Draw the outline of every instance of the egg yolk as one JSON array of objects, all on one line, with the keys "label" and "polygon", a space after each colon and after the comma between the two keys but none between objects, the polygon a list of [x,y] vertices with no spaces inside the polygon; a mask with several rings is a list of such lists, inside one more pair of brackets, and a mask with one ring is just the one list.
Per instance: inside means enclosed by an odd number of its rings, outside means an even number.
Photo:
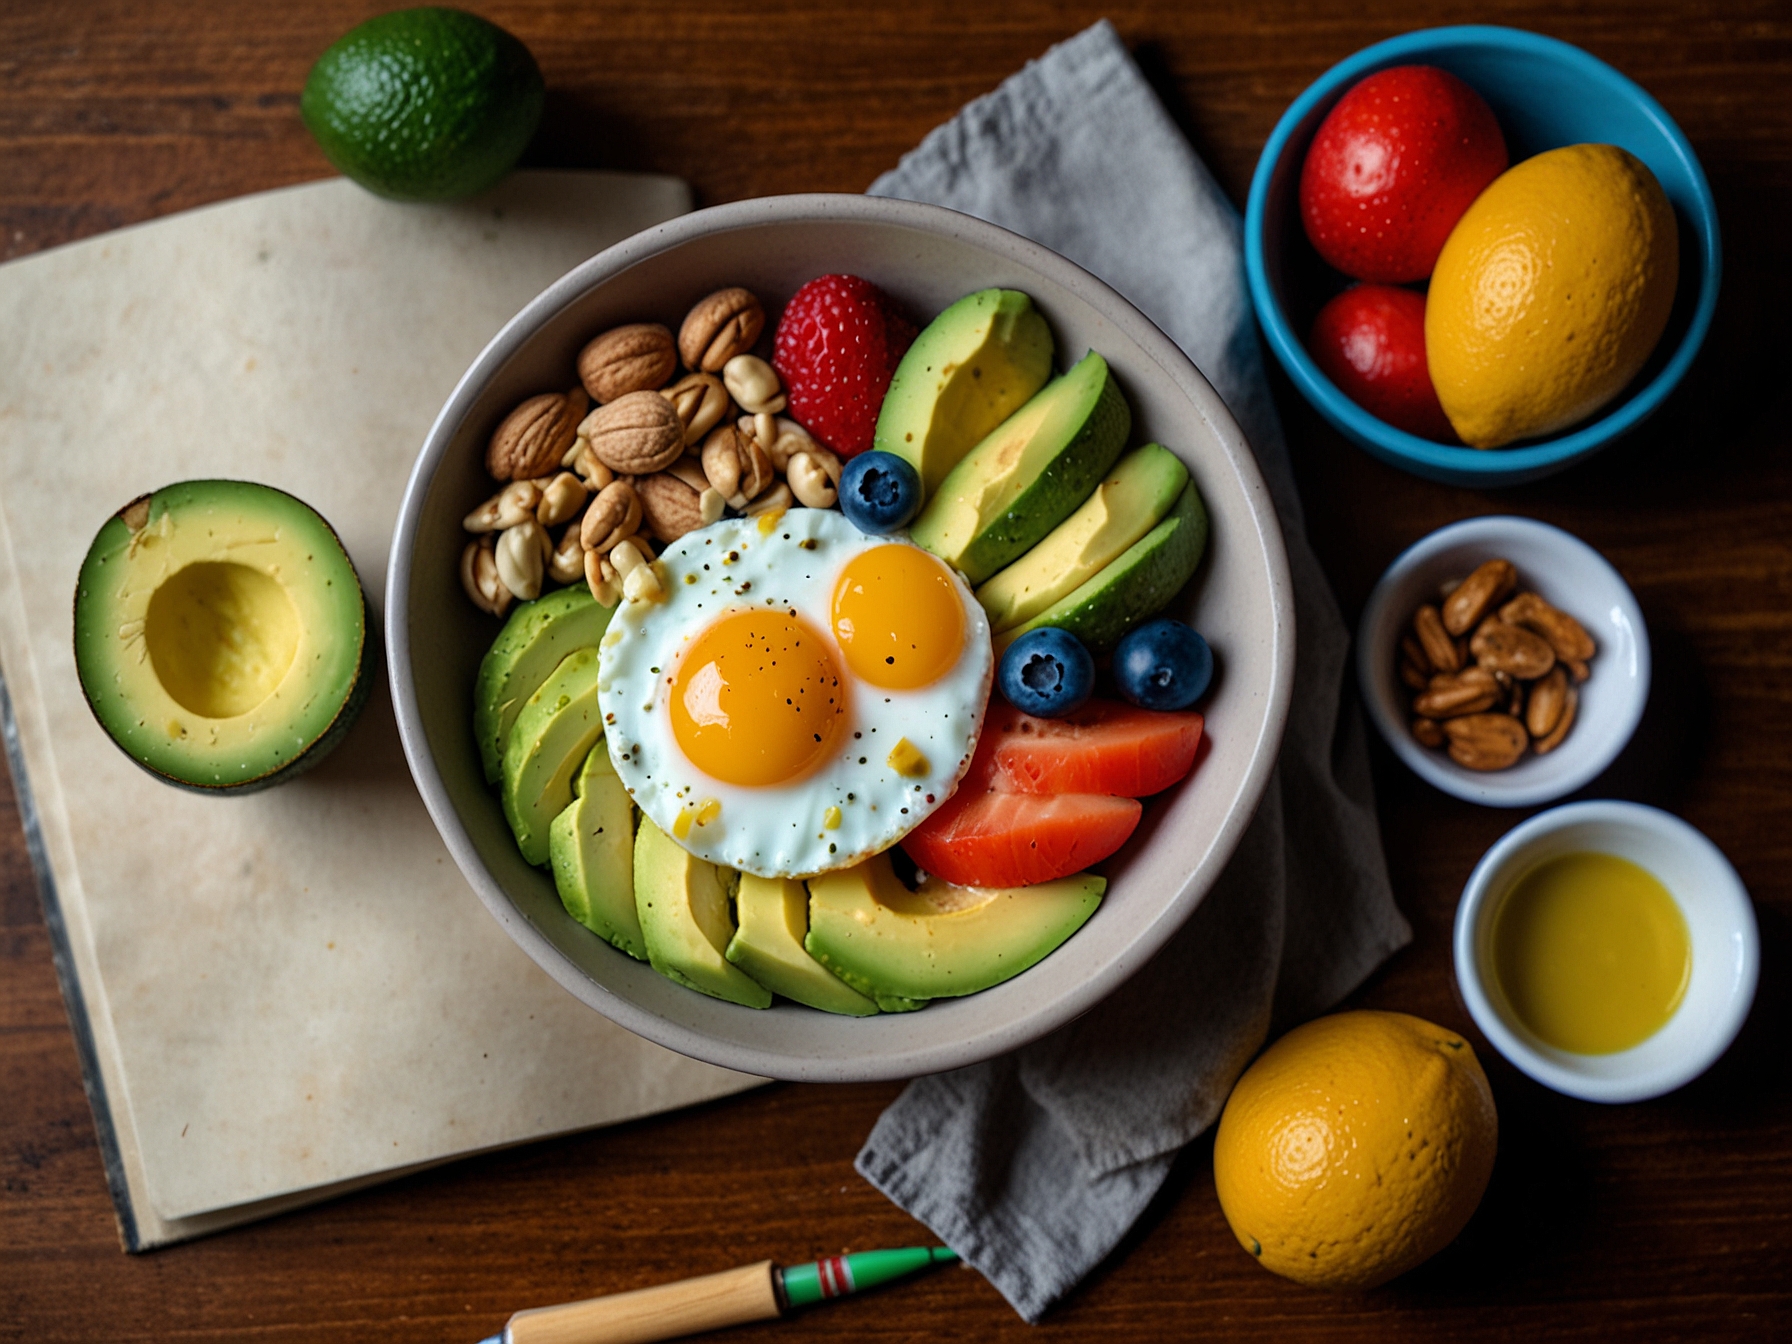
[{"label": "egg yolk", "polygon": [[913,689],[928,685],[950,670],[962,655],[966,620],[962,601],[950,574],[939,560],[915,546],[889,543],[857,554],[843,567],[834,589],[832,609],[835,635],[850,670],[863,681],[885,689]]},{"label": "egg yolk", "polygon": [[669,680],[669,708],[675,738],[690,763],[716,779],[743,786],[773,785],[799,779],[832,754],[846,709],[846,694],[838,666],[826,639],[789,610],[741,610],[719,618],[694,639]]}]

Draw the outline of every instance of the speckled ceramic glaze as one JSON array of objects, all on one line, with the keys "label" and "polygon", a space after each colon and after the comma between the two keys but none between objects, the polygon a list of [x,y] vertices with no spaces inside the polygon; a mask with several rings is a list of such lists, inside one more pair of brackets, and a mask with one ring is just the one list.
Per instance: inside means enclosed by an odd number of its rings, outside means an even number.
[{"label": "speckled ceramic glaze", "polygon": [[[402,505],[392,552],[386,625],[392,688],[403,745],[422,797],[467,882],[519,945],[572,994],[629,1029],[687,1055],[764,1076],[835,1081],[898,1078],[955,1068],[1019,1047],[1084,1012],[1134,973],[1194,911],[1232,853],[1268,782],[1287,716],[1293,666],[1293,611],[1283,544],[1271,502],[1248,446],[1216,392],[1170,340],[1113,290],[1062,257],[1002,229],[938,207],[859,196],[795,196],[738,203],[695,213],[646,231],[590,260],[547,289],[497,335],[450,396],[420,453]],[[870,278],[922,321],[973,290],[999,285],[1029,292],[1053,327],[1061,366],[1096,348],[1110,361],[1135,411],[1134,442],[1163,441],[1186,461],[1212,516],[1210,551],[1176,611],[1207,634],[1224,671],[1206,706],[1210,746],[1191,778],[1149,807],[1131,842],[1104,865],[1110,892],[1087,926],[1041,964],[995,989],[905,1014],[850,1020],[782,1002],[762,1012],[718,1001],[676,985],[592,935],[564,913],[548,873],[524,863],[482,773],[471,729],[472,688],[478,663],[498,626],[473,608],[459,587],[460,519],[493,490],[483,468],[484,444],[498,421],[527,395],[572,384],[575,356],[585,340],[622,321],[657,320],[675,328],[693,301],[726,284],[751,287],[774,317],[802,282],[829,271]]]}]

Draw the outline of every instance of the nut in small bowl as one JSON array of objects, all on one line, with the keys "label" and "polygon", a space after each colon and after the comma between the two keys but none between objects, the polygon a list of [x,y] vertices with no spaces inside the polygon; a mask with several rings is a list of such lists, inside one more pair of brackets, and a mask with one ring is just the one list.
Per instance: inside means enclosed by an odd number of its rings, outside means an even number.
[{"label": "nut in small bowl", "polygon": [[[1373,590],[1358,627],[1358,677],[1372,719],[1395,753],[1422,778],[1454,796],[1491,806],[1529,806],[1558,799],[1586,785],[1607,767],[1632,736],[1648,697],[1651,664],[1647,631],[1633,595],[1612,566],[1592,548],[1562,530],[1530,519],[1496,516],[1458,522],[1421,540],[1396,559]],[[1564,660],[1558,687],[1553,666],[1532,668],[1526,662],[1539,612],[1566,614],[1598,650],[1595,660]],[[1574,701],[1571,732],[1558,732],[1565,711],[1570,692]],[[1514,574],[1496,575],[1488,561],[1509,561]],[[1541,672],[1536,679],[1514,679],[1512,669]],[[1415,684],[1415,668],[1428,674],[1423,686]],[[1494,729],[1505,729],[1512,740],[1495,740]],[[1451,625],[1468,632],[1456,640]]]}]

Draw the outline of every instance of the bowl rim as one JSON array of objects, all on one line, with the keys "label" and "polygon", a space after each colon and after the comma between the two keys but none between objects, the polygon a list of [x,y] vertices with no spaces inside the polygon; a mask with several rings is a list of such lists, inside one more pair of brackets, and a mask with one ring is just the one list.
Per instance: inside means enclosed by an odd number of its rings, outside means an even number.
[{"label": "bowl rim", "polygon": [[[941,1072],[1014,1051],[1088,1011],[1142,967],[1194,913],[1231,857],[1262,801],[1277,762],[1293,694],[1295,623],[1292,583],[1278,514],[1253,450],[1220,395],[1174,342],[1111,286],[1061,255],[995,224],[939,206],[884,197],[815,193],[750,199],[694,211],[638,233],[585,261],[542,291],[501,328],[461,377],[431,425],[405,486],[388,563],[385,626],[388,676],[401,743],[415,784],[450,854],[479,899],[529,957],[575,997],[637,1035],[696,1059],[743,1072],[798,1081],[884,1081]],[[1191,401],[1219,437],[1250,507],[1248,517],[1231,521],[1266,558],[1272,679],[1261,695],[1265,708],[1232,807],[1208,851],[1172,900],[1093,976],[999,1027],[943,1043],[912,1045],[872,1055],[822,1059],[721,1040],[650,1012],[593,980],[518,910],[484,865],[434,761],[415,691],[410,642],[410,571],[429,485],[457,430],[488,383],[548,320],[592,289],[628,269],[701,237],[771,225],[818,222],[867,223],[962,239],[1032,269],[1102,310]]]},{"label": "bowl rim", "polygon": [[[1485,806],[1520,807],[1552,802],[1578,790],[1597,778],[1627,746],[1645,711],[1652,679],[1652,657],[1646,623],[1632,590],[1608,559],[1584,540],[1554,525],[1518,515],[1492,514],[1461,520],[1433,531],[1406,548],[1387,566],[1365,604],[1356,633],[1356,669],[1360,692],[1374,726],[1402,763],[1430,784],[1455,797]],[[1384,699],[1376,693],[1375,650],[1380,646],[1374,628],[1382,625],[1397,586],[1407,574],[1453,544],[1519,536],[1527,533],[1576,550],[1589,567],[1602,573],[1620,596],[1636,639],[1636,675],[1628,681],[1633,690],[1618,732],[1603,750],[1593,751],[1563,778],[1527,787],[1501,780],[1498,774],[1474,775],[1414,741],[1404,721],[1389,719]]]},{"label": "bowl rim", "polygon": [[[1295,99],[1277,122],[1258,159],[1249,190],[1244,229],[1246,269],[1250,293],[1268,343],[1302,395],[1343,432],[1397,462],[1451,479],[1489,485],[1511,478],[1513,483],[1566,467],[1629,432],[1654,412],[1683,378],[1706,338],[1715,312],[1722,271],[1722,250],[1714,197],[1698,157],[1676,122],[1653,96],[1610,64],[1567,42],[1530,31],[1494,25],[1460,25],[1417,30],[1368,46],[1329,68]],[[1597,420],[1565,435],[1522,447],[1485,450],[1436,443],[1390,425],[1351,401],[1318,367],[1291,326],[1268,275],[1263,236],[1270,181],[1298,125],[1322,102],[1377,68],[1448,47],[1479,46],[1561,61],[1585,77],[1625,92],[1655,125],[1681,158],[1694,185],[1698,208],[1691,220],[1705,251],[1698,301],[1678,347],[1651,381]]]},{"label": "bowl rim", "polygon": [[[1483,855],[1465,885],[1454,920],[1452,942],[1457,984],[1472,1018],[1496,1050],[1523,1073],[1555,1091],[1584,1100],[1612,1104],[1644,1100],[1672,1092],[1700,1076],[1728,1050],[1749,1015],[1758,982],[1760,955],[1758,923],[1744,883],[1724,852],[1698,828],[1666,810],[1623,800],[1587,800],[1540,812],[1508,832]],[[1739,971],[1722,1011],[1712,1018],[1698,1048],[1672,1064],[1620,1077],[1597,1077],[1567,1067],[1537,1050],[1507,1022],[1494,1005],[1481,976],[1478,949],[1482,927],[1481,913],[1496,878],[1540,838],[1578,824],[1601,821],[1659,832],[1700,855],[1718,881],[1701,898],[1723,905],[1739,955]]]}]

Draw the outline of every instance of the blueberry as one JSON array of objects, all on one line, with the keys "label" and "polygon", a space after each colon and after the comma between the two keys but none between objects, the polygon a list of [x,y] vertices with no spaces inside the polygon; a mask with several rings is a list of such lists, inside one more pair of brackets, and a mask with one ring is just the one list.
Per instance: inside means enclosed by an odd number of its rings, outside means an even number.
[{"label": "blueberry", "polygon": [[902,528],[916,515],[921,501],[921,482],[915,467],[905,459],[891,453],[873,450],[856,455],[844,464],[839,485],[839,503],[847,518],[862,531],[869,534],[886,534]]},{"label": "blueberry", "polygon": [[1041,627],[1017,638],[1003,655],[998,674],[998,686],[1009,703],[1028,714],[1048,718],[1066,715],[1081,706],[1090,696],[1094,683],[1094,663],[1090,652],[1074,634],[1056,627]]},{"label": "blueberry", "polygon": [[1184,709],[1200,698],[1211,684],[1214,657],[1205,639],[1187,624],[1162,617],[1137,626],[1122,639],[1114,652],[1112,668],[1121,695],[1142,708],[1170,711]]}]

